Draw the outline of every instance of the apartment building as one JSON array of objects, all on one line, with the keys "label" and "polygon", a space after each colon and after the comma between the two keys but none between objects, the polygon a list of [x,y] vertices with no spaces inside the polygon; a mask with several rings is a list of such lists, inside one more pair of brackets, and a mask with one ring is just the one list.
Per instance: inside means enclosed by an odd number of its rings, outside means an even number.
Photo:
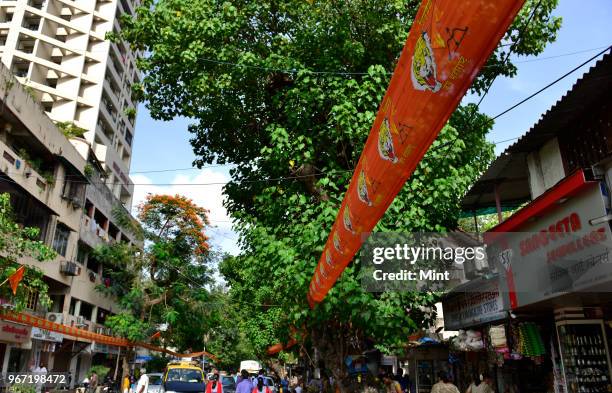
[{"label": "apartment building", "polygon": [[[106,334],[111,334],[104,326],[105,319],[120,310],[114,301],[96,290],[96,286],[108,282],[104,274],[104,267],[90,255],[90,248],[105,242],[125,242],[142,246],[142,241],[126,223],[125,218],[132,219],[117,200],[113,200],[109,189],[96,178],[97,173],[62,132],[47,115],[43,107],[29,92],[27,86],[19,84],[8,69],[0,64],[0,193],[9,193],[17,221],[26,226],[39,228],[41,239],[59,254],[55,260],[42,263],[26,258],[19,262],[41,268],[53,302],[50,310],[40,308],[35,291],[31,296],[28,312],[66,325],[75,326]],[[0,334],[0,369],[2,373],[27,370],[30,364],[43,362],[50,370],[71,372],[75,379],[81,378],[93,363],[104,363],[117,352],[117,348],[94,344],[87,340],[75,339],[55,333],[19,325],[18,329],[28,331],[23,336]],[[3,326],[12,324],[0,319]],[[124,220],[115,217],[124,214]],[[0,303],[5,303],[7,299],[0,299]],[[100,209],[92,206],[99,203]]]},{"label": "apartment building", "polygon": [[103,172],[101,177],[115,198],[129,209],[132,201],[133,184],[128,175],[130,167],[137,104],[133,101],[131,86],[139,81],[140,76],[136,66],[135,55],[126,43],[112,43],[104,38],[107,33],[120,31],[119,15],[133,13],[140,0],[1,0],[0,5],[0,52],[1,60],[42,104],[49,117],[56,122],[71,122],[85,131],[81,137],[90,145],[86,149],[77,142],[80,154],[87,160],[94,159],[102,164]]}]

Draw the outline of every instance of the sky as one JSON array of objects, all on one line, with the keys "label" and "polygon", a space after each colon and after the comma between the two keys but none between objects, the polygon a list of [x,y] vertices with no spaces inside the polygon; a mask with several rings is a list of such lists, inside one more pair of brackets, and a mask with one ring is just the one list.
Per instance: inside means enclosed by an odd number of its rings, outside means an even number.
[{"label": "sky", "polygon": [[[131,169],[131,177],[135,183],[134,206],[138,205],[148,193],[182,194],[194,200],[198,205],[210,210],[209,216],[211,225],[207,230],[214,247],[233,254],[238,254],[237,236],[231,229],[231,223],[223,206],[222,183],[229,181],[228,168],[216,166],[199,170],[191,167],[195,157],[189,143],[188,119],[181,118],[168,122],[154,121],[141,103],[137,118]],[[482,112],[494,116],[548,84],[612,44],[612,0],[561,0],[554,14],[563,18],[562,27],[555,42],[548,45],[545,51],[537,57],[512,58],[518,67],[518,74],[513,78],[497,78],[480,107]],[[488,137],[490,141],[497,142],[519,137],[530,129],[549,108],[569,90],[576,80],[594,64],[594,60],[563,80],[514,110],[496,120],[494,127]],[[513,141],[496,144],[496,151],[499,155]],[[211,185],[195,185],[199,183],[216,183]]]}]

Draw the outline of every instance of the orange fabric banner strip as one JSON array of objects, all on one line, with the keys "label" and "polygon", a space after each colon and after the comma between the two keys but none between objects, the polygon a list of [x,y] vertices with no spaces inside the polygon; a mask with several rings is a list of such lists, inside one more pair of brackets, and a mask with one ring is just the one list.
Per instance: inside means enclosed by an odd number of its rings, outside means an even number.
[{"label": "orange fabric banner strip", "polygon": [[6,320],[63,334],[72,337],[85,339],[108,345],[124,347],[142,347],[157,352],[163,352],[178,357],[198,357],[204,355],[215,361],[219,361],[216,356],[204,351],[186,354],[177,353],[170,350],[149,344],[140,342],[131,342],[124,338],[109,336],[91,332],[87,330],[52,322],[42,318],[23,313],[8,312],[0,315],[0,319]]},{"label": "orange fabric banner strip", "polygon": [[310,284],[308,299],[311,306],[322,301],[360,248],[366,234],[371,232],[412,173],[464,95],[480,69],[497,45],[523,4],[524,0],[424,0],[419,9],[366,143]]}]

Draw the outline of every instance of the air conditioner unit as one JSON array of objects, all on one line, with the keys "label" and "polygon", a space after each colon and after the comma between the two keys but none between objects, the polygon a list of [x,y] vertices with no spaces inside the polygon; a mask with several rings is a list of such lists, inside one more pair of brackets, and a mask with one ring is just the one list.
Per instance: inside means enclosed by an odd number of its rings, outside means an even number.
[{"label": "air conditioner unit", "polygon": [[80,275],[81,269],[81,268],[77,263],[70,261],[64,261],[60,266],[60,272],[63,274],[70,276],[76,276]]},{"label": "air conditioner unit", "polygon": [[46,314],[46,318],[47,320],[55,323],[62,324],[63,322],[63,313],[54,313],[50,312]]},{"label": "air conditioner unit", "polygon": [[76,321],[76,325],[84,325],[84,318],[81,316],[77,316]]}]

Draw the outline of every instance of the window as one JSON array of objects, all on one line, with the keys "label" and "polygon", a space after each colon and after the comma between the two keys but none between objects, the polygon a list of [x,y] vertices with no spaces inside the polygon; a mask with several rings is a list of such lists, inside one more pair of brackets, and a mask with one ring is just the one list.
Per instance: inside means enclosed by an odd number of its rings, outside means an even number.
[{"label": "window", "polygon": [[56,228],[55,234],[53,242],[53,248],[59,255],[66,256],[68,241],[70,234],[70,230],[66,226],[62,224],[58,224]]},{"label": "window", "polygon": [[50,295],[50,297],[52,301],[52,305],[50,311],[50,312],[61,313],[63,310],[64,301],[65,297],[64,295],[56,294],[54,295]]},{"label": "window", "polygon": [[94,306],[86,302],[82,301],[81,302],[80,310],[79,312],[79,316],[80,316],[87,320],[92,320],[92,315]]},{"label": "window", "polygon": [[78,247],[76,260],[82,265],[86,265],[85,264],[87,260],[87,257],[89,253],[89,248],[83,244],[79,244]]},{"label": "window", "polygon": [[78,300],[75,298],[71,298],[69,310],[69,314],[75,316],[76,309],[76,305]]},{"label": "window", "polygon": [[39,295],[37,291],[33,291],[31,289],[28,293],[26,303],[26,309],[32,310],[36,310],[38,302],[38,299]]}]

